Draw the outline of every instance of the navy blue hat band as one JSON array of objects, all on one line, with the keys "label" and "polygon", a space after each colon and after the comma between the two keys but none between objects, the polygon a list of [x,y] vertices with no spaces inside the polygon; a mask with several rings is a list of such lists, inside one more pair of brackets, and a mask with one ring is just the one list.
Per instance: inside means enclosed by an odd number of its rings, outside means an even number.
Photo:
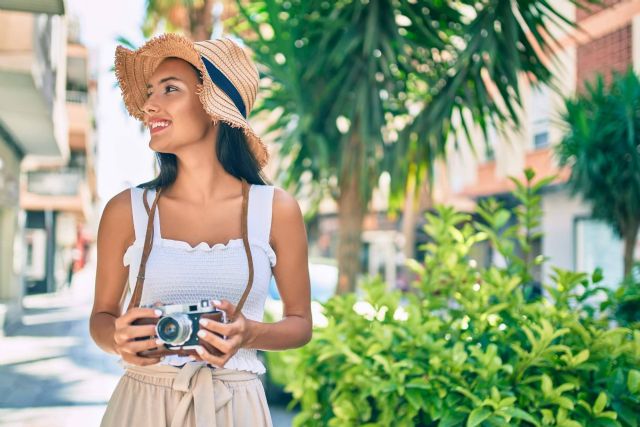
[{"label": "navy blue hat band", "polygon": [[240,94],[234,85],[205,55],[200,55],[206,68],[209,76],[213,82],[217,86],[227,94],[245,119],[247,118],[246,109],[244,103]]}]

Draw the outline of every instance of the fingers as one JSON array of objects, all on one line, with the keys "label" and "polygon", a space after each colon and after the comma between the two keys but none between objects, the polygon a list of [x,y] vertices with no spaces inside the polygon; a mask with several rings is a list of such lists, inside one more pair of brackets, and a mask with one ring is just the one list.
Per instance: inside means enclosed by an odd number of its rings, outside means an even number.
[{"label": "fingers", "polygon": [[141,352],[146,350],[150,350],[158,347],[163,344],[154,338],[146,340],[138,341],[131,341],[121,346],[124,351],[130,354],[136,355]]},{"label": "fingers", "polygon": [[201,318],[199,322],[200,326],[201,326],[200,330],[205,329],[211,332],[217,333],[223,336],[227,336],[232,335],[235,331],[235,323],[224,323],[204,318]]},{"label": "fingers", "polygon": [[211,354],[207,350],[200,346],[195,348],[200,359],[207,362],[212,365],[222,368],[226,363],[230,357],[229,355],[220,356],[216,356]]},{"label": "fingers", "polygon": [[136,320],[143,318],[159,318],[162,313],[160,310],[151,308],[134,308],[129,310],[123,315],[116,319],[116,328],[121,328],[125,327],[129,325]]},{"label": "fingers", "polygon": [[155,337],[155,325],[143,325],[139,326],[129,326],[124,328],[118,329],[114,332],[114,339],[117,344],[122,345],[136,338],[147,337]]},{"label": "fingers", "polygon": [[224,339],[214,334],[203,329],[200,329],[198,333],[199,340],[209,343],[220,351],[225,354],[235,353],[236,341],[235,337],[231,337],[230,339]]},{"label": "fingers", "polygon": [[155,333],[156,325],[142,325],[140,326],[131,326],[125,329],[130,339],[131,338],[136,338],[154,336],[155,338]]},{"label": "fingers", "polygon": [[220,310],[224,311],[226,313],[227,319],[232,319],[235,313],[235,305],[231,304],[228,300],[216,301],[218,300],[213,300],[212,302],[214,306]]},{"label": "fingers", "polygon": [[161,344],[158,344],[155,338],[145,340],[137,341],[129,341],[119,344],[117,348],[118,353],[124,358],[125,355],[132,355],[137,356],[138,353],[146,350],[150,350],[158,347]]}]

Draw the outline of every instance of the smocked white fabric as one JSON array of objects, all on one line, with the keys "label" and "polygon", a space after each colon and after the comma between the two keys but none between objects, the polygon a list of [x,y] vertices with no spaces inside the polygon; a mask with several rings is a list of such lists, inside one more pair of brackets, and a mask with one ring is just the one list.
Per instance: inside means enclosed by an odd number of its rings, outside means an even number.
[{"label": "smocked white fabric", "polygon": [[[210,246],[204,241],[194,247],[183,241],[164,239],[160,227],[161,210],[158,205],[154,219],[154,238],[153,247],[147,261],[146,274],[140,305],[153,304],[159,301],[163,304],[193,304],[205,299],[227,300],[236,305],[246,287],[249,271],[242,238],[233,239],[226,243],[218,243]],[[242,311],[246,318],[256,321],[263,321],[264,306],[272,273],[271,269],[276,263],[276,255],[269,244],[274,186],[251,185],[249,191],[248,214],[248,235],[254,266],[254,278],[253,285]],[[135,285],[143,247],[148,217],[142,199],[143,189],[131,187],[131,199],[136,240],[126,251],[123,258],[124,265],[129,267],[129,282],[131,293]],[[255,349],[240,349],[224,366],[228,369],[242,370],[261,374],[266,371],[265,366],[260,362]],[[168,356],[160,363],[172,365],[180,365],[192,361],[192,357]],[[147,196],[150,207],[155,196],[155,191],[149,189]]]}]

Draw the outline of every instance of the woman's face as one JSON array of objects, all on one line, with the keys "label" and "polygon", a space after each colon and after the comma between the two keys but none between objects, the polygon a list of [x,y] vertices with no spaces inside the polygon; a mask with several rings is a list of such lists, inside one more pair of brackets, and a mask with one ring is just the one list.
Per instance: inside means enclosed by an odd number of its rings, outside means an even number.
[{"label": "woman's face", "polygon": [[161,62],[149,80],[147,86],[148,97],[143,107],[145,124],[149,129],[151,137],[150,148],[158,152],[176,154],[182,147],[195,143],[212,140],[207,136],[214,133],[214,127],[210,117],[205,111],[196,92],[199,83],[199,79],[194,68],[186,61],[176,58],[167,58]]}]

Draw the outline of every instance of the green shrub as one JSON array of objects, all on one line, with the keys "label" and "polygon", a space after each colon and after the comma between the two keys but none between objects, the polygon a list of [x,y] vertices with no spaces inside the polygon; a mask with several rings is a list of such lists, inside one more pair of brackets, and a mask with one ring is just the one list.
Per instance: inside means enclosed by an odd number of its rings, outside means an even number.
[{"label": "green shrub", "polygon": [[[590,275],[556,269],[545,297],[535,297],[531,269],[545,260],[531,256],[531,243],[540,220],[539,190],[548,180],[533,184],[533,173],[527,170],[527,181],[513,193],[522,203],[513,213],[491,199],[477,208],[481,221],[443,206],[434,214],[428,214],[425,229],[430,237],[423,263],[410,263],[419,276],[413,293],[390,292],[379,278],[370,279],[360,296],[350,294],[333,297],[324,307],[329,326],[315,329],[313,339],[306,347],[280,355],[288,367],[287,389],[302,409],[293,422],[299,426],[462,426],[637,426],[640,412],[640,330],[626,327],[612,327],[610,316],[591,307],[586,300],[602,290],[598,285],[602,277],[600,270]],[[506,259],[506,267],[482,267],[471,258],[480,243],[489,244]]]},{"label": "green shrub", "polygon": [[630,276],[624,279],[623,283],[616,289],[609,292],[609,299],[602,304],[603,307],[610,308],[616,321],[621,325],[631,327],[636,329],[640,327],[640,263],[636,263],[633,267]]}]

